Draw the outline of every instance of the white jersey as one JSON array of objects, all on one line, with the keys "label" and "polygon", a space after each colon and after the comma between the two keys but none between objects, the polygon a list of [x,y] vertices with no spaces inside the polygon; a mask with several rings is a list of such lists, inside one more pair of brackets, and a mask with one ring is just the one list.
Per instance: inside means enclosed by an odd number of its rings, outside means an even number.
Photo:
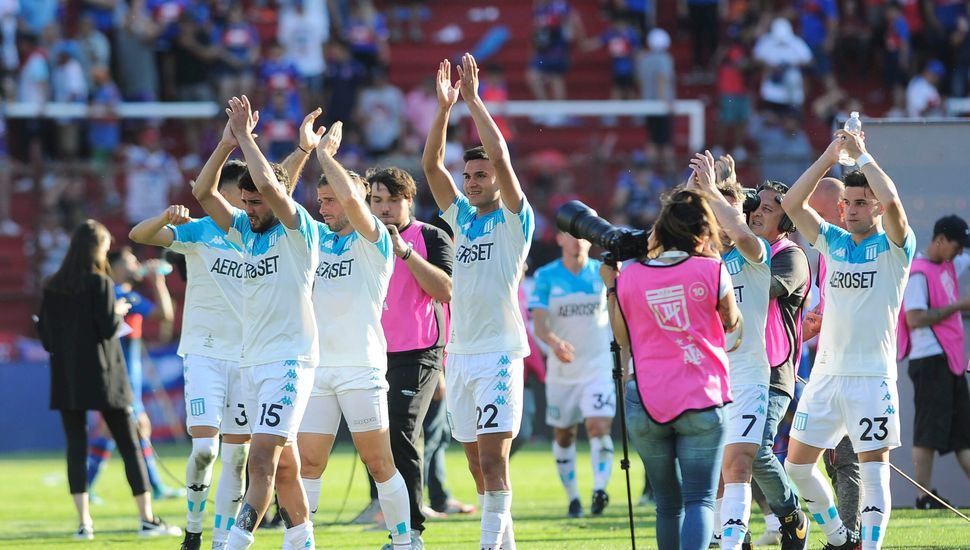
[{"label": "white jersey", "polygon": [[377,242],[371,242],[355,231],[343,236],[333,232],[323,223],[315,222],[319,235],[319,264],[315,272],[315,283],[313,289],[313,305],[316,318],[320,349],[319,367],[373,367],[387,370],[386,342],[381,322],[381,318],[393,268],[392,246],[386,226],[375,219],[379,233]]},{"label": "white jersey", "polygon": [[174,237],[169,249],[185,255],[188,281],[185,296],[182,327],[178,353],[183,358],[189,354],[238,362],[241,354],[242,323],[242,301],[243,255],[240,248],[226,239],[224,233],[209,216],[177,226],[167,226],[172,230]]},{"label": "white jersey", "polygon": [[896,326],[904,290],[911,264],[915,254],[915,237],[911,229],[908,230],[902,247],[895,245],[882,230],[856,244],[848,232],[836,226],[823,222],[814,246],[825,258],[827,273],[825,284],[825,306],[818,348],[819,352],[812,373],[848,376],[877,376],[896,380]]},{"label": "white jersey", "polygon": [[530,309],[547,309],[550,330],[559,338],[571,344],[576,352],[572,363],[563,363],[551,352],[547,359],[547,381],[558,382],[584,382],[603,375],[609,376],[612,366],[609,344],[612,337],[606,305],[605,287],[599,275],[600,261],[589,259],[578,274],[572,274],[559,259],[539,268],[535,275],[535,285],[529,303]]},{"label": "white jersey", "polygon": [[742,343],[735,351],[728,353],[730,382],[732,386],[746,384],[770,384],[770,365],[767,357],[765,337],[765,331],[770,295],[771,274],[770,263],[770,245],[760,237],[758,241],[762,248],[763,261],[758,264],[744,257],[736,247],[721,257],[733,283],[735,299],[743,319]]},{"label": "white jersey", "polygon": [[451,335],[446,350],[452,354],[508,353],[511,358],[520,358],[529,355],[527,335],[518,302],[517,290],[524,263],[528,254],[535,225],[532,207],[525,198],[519,213],[512,212],[503,205],[497,210],[480,216],[464,195],[458,194],[452,204],[441,216],[454,230],[456,245],[456,254],[453,269],[453,296],[451,304]]},{"label": "white jersey", "polygon": [[243,313],[242,346],[240,366],[245,367],[289,360],[317,364],[318,356],[317,334],[311,297],[314,271],[318,263],[319,237],[315,221],[301,205],[295,204],[299,229],[290,229],[280,223],[260,233],[253,233],[245,211],[233,209],[233,224],[228,233],[228,238],[244,250],[242,292]]}]

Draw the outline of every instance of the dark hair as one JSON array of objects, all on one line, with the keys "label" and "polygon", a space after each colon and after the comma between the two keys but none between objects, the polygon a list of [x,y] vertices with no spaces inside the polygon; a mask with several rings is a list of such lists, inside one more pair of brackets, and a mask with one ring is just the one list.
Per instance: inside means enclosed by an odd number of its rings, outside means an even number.
[{"label": "dark hair", "polygon": [[127,253],[134,254],[130,246],[122,246],[122,247],[108,252],[107,257],[108,264],[113,268],[123,257]]},{"label": "dark hair", "polygon": [[217,189],[220,190],[227,185],[237,185],[242,177],[248,170],[248,168],[245,162],[237,159],[233,159],[226,162],[221,171]]},{"label": "dark hair", "polygon": [[[259,193],[259,191],[255,184],[251,174],[248,170],[238,179],[238,186],[240,190]],[[269,163],[277,180],[284,189],[288,189],[289,181],[289,176],[279,163]]]},{"label": "dark hair", "polygon": [[381,168],[371,169],[366,172],[365,176],[372,189],[375,184],[383,185],[391,196],[407,199],[413,199],[417,193],[416,184],[410,173],[398,167]]},{"label": "dark hair", "polygon": [[738,200],[742,200],[744,196],[744,191],[740,184],[737,181],[729,183],[724,180],[716,185],[718,190],[725,198],[737,201]]},{"label": "dark hair", "polygon": [[464,163],[472,160],[490,160],[488,155],[483,146],[479,145],[479,146],[469,149],[464,152],[463,157]]},{"label": "dark hair", "polygon": [[860,187],[865,188],[870,187],[868,182],[861,170],[855,170],[848,173],[843,177],[843,181],[846,188],[851,187]]},{"label": "dark hair", "polygon": [[46,282],[45,288],[54,291],[64,293],[76,293],[83,290],[87,279],[86,275],[95,273],[110,277],[110,268],[106,257],[97,255],[103,242],[112,240],[110,233],[104,225],[89,218],[74,230],[68,250],[57,272]]},{"label": "dark hair", "polygon": [[[783,196],[789,191],[790,187],[787,185],[781,182],[770,180],[765,180],[757,189],[757,191],[768,190],[776,192],[778,195]],[[780,203],[780,197],[779,200]]]},{"label": "dark hair", "polygon": [[[720,228],[706,199],[700,193],[680,188],[663,198],[663,206],[651,232],[648,248],[648,257],[655,257],[664,251],[679,250],[692,255],[715,255],[720,249]],[[699,253],[695,250],[705,237],[710,239],[713,249]]]},{"label": "dark hair", "polygon": [[[358,173],[352,170],[348,170],[346,171],[350,178],[363,192],[365,197],[370,195],[370,182],[367,180]],[[328,186],[329,182],[324,174],[321,174],[317,186],[318,187]]]}]

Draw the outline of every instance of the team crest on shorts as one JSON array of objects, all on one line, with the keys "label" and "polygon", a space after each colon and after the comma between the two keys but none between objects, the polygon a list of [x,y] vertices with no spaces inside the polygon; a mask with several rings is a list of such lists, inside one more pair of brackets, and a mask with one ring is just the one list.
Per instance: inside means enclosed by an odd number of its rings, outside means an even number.
[{"label": "team crest on shorts", "polygon": [[547,409],[548,414],[551,418],[555,419],[559,419],[560,417],[560,411],[558,407],[552,406],[548,406]]},{"label": "team crest on shorts", "polygon": [[796,430],[803,431],[807,428],[808,416],[806,413],[800,413],[795,414],[793,421],[792,427]]},{"label": "team crest on shorts", "polygon": [[204,398],[197,398],[189,401],[190,408],[190,412],[191,416],[195,417],[202,416],[205,412],[205,402]]}]

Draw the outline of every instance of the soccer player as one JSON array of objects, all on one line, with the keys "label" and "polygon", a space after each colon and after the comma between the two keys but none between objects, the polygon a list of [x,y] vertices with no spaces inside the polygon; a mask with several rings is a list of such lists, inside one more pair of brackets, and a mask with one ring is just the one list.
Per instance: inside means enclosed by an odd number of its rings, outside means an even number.
[{"label": "soccer player", "polygon": [[576,446],[577,424],[584,419],[590,445],[594,487],[591,510],[594,515],[601,514],[610,500],[606,491],[613,465],[613,444],[610,434],[616,403],[609,344],[611,337],[606,301],[606,291],[598,272],[602,262],[589,258],[590,242],[561,232],[555,237],[562,250],[561,258],[537,269],[530,305],[533,316],[536,336],[550,347],[546,372],[547,424],[554,428],[553,452],[560,478],[569,499],[568,517],[582,517],[583,512],[576,481]]},{"label": "soccer player", "polygon": [[[970,229],[964,219],[950,214],[936,221],[932,241],[914,261],[904,296],[903,313],[899,325],[899,360],[909,357],[909,373],[914,385],[915,422],[912,455],[916,482],[925,487],[931,487],[934,452],[942,454],[953,451],[964,472],[970,477],[970,397],[965,377],[964,336],[961,312],[970,310],[970,299],[960,297],[958,278],[970,268],[970,256],[965,252],[970,245]],[[944,508],[927,494],[921,494],[916,501],[916,509]]]},{"label": "soccer player", "polygon": [[765,343],[765,328],[768,310],[771,276],[769,244],[750,230],[742,212],[744,193],[731,169],[719,184],[715,184],[715,162],[711,153],[697,153],[691,163],[694,173],[687,187],[703,191],[726,236],[722,244],[721,256],[732,279],[736,301],[744,321],[744,336],[738,348],[728,353],[730,383],[733,400],[724,410],[727,416],[724,455],[722,465],[723,496],[715,505],[715,512],[720,512],[716,530],[721,530],[721,549],[739,550],[749,535],[749,523],[752,499],[751,486],[753,462],[762,444],[767,415],[770,372]]},{"label": "soccer player", "polygon": [[758,188],[760,206],[750,214],[749,225],[753,233],[769,243],[771,258],[770,299],[765,333],[769,365],[771,366],[766,419],[761,444],[753,464],[753,476],[764,495],[776,523],[774,532],[767,532],[762,539],[781,543],[783,550],[806,548],[808,525],[807,517],[799,508],[797,496],[793,493],[782,465],[772,451],[779,424],[785,415],[795,394],[795,369],[801,355],[801,317],[810,287],[810,269],[806,253],[788,237],[795,228],[781,207],[781,201],[789,187],[781,182],[767,181]]},{"label": "soccer player", "polygon": [[[367,204],[368,185],[359,175],[348,173],[326,148],[317,148],[317,156],[323,172],[317,187],[319,210],[324,222],[313,222],[319,236],[319,260],[313,288],[313,303],[322,355],[315,371],[315,380],[306,413],[300,426],[298,440],[301,463],[301,475],[313,514],[320,498],[321,476],[326,467],[341,417],[345,416],[360,458],[376,481],[378,496],[392,541],[386,548],[411,548],[410,511],[406,482],[395,467],[390,446],[386,374],[387,368],[386,343],[381,323],[381,317],[393,267],[392,245],[387,229],[370,211]],[[340,121],[333,124],[323,141],[339,145],[342,135]]]},{"label": "soccer player", "polygon": [[[369,171],[366,175],[370,188],[369,202],[372,213],[387,227],[396,259],[381,320],[387,345],[387,373],[391,447],[395,464],[407,484],[410,503],[412,542],[416,546],[424,529],[423,496],[423,457],[417,447],[423,425],[442,372],[446,327],[443,304],[450,302],[452,286],[451,278],[454,248],[449,236],[439,228],[413,219],[416,185],[412,176],[402,169],[392,167]],[[372,498],[377,500],[376,486],[372,485]]]},{"label": "soccer player", "polygon": [[[453,436],[463,444],[470,470],[475,479],[482,506],[480,546],[481,550],[515,549],[511,510],[512,495],[508,464],[511,443],[521,423],[524,372],[522,358],[529,354],[527,335],[517,299],[520,270],[527,256],[535,225],[533,212],[513,171],[507,145],[478,94],[478,68],[474,58],[466,53],[458,69],[459,83],[452,85],[450,61],[440,63],[436,83],[438,107],[421,161],[431,190],[444,220],[453,228],[456,238],[451,314],[452,332],[446,349],[449,355],[446,371],[447,405]],[[460,93],[466,103],[483,144],[465,152],[463,194],[458,190],[444,164],[444,147],[449,115]]]},{"label": "soccer player", "polygon": [[[820,158],[803,174],[783,199],[782,206],[803,236],[819,251],[826,261],[825,296],[826,310],[822,320],[818,353],[811,378],[804,391],[795,415],[785,470],[828,540],[827,549],[853,549],[861,543],[863,550],[880,549],[891,513],[889,450],[900,445],[895,353],[895,327],[909,270],[915,251],[915,239],[893,182],[866,151],[864,137],[840,130]],[[845,528],[834,505],[831,489],[815,465],[824,449],[833,448],[847,431],[859,458],[863,489],[860,535]],[[825,222],[807,203],[819,180],[836,164],[843,147],[861,168],[846,175],[842,206],[846,230]]]},{"label": "soccer player", "polygon": [[[259,115],[253,112],[247,96],[229,100],[227,131],[236,139],[246,159],[248,170],[238,183],[245,210],[235,209],[215,190],[215,180],[196,183],[193,193],[213,220],[243,252],[242,279],[242,353],[240,361],[240,380],[253,433],[249,461],[249,485],[244,502],[230,531],[227,548],[233,550],[249,548],[254,542],[253,532],[270,503],[275,483],[285,524],[284,548],[313,548],[314,544],[306,497],[299,479],[299,464],[289,441],[294,440],[313,382],[313,370],[318,358],[317,338],[311,298],[313,272],[318,262],[318,235],[314,221],[307,211],[290,197],[287,190],[288,176],[279,165],[269,164],[259,149],[252,134]],[[225,137],[216,148],[226,159],[234,147]]]}]

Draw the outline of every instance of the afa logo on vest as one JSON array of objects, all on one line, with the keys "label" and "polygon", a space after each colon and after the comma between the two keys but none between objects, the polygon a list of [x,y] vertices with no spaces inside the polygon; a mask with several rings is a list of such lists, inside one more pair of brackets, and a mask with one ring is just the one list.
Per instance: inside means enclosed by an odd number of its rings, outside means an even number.
[{"label": "afa logo on vest", "polygon": [[686,295],[683,285],[676,286],[646,291],[646,299],[657,320],[658,325],[665,330],[677,332],[683,332],[690,328],[690,322],[686,300]]}]

